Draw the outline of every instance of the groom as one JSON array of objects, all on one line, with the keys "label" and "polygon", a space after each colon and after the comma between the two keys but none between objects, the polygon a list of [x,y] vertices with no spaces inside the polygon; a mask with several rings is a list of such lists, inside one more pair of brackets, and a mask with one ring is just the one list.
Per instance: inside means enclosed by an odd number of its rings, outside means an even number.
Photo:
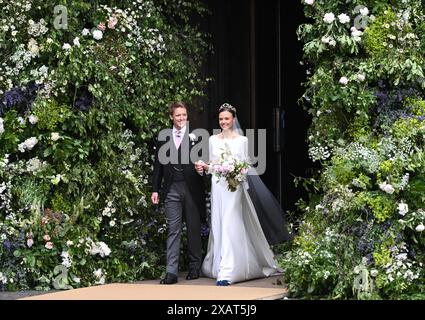
[{"label": "groom", "polygon": [[[151,198],[153,204],[159,204],[162,200],[164,204],[168,230],[167,245],[167,256],[166,277],[161,280],[160,284],[173,284],[177,282],[182,223],[183,216],[185,218],[187,229],[189,272],[186,279],[191,280],[199,278],[202,254],[201,249],[201,217],[205,217],[205,196],[203,178],[195,170],[194,164],[190,160],[189,154],[195,143],[190,143],[188,127],[186,127],[188,115],[186,105],[181,102],[175,102],[169,106],[169,114],[173,124],[173,128],[169,130],[168,141],[158,141],[157,149],[154,166],[152,188],[153,192]],[[164,156],[163,150],[167,150]]]}]

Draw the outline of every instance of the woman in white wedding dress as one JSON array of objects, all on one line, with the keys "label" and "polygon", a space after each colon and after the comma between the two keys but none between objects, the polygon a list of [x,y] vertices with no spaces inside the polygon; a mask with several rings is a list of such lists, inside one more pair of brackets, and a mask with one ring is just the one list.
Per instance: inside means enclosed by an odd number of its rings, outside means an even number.
[{"label": "woman in white wedding dress", "polygon": [[[255,278],[266,277],[281,271],[276,262],[262,229],[253,204],[247,190],[247,183],[240,184],[234,192],[229,191],[226,179],[212,175],[211,192],[211,229],[209,237],[207,253],[202,265],[202,275],[217,279],[217,285],[226,285]],[[244,136],[239,135],[233,128],[237,109],[227,103],[219,108],[219,123],[222,130],[220,134],[211,136],[209,140],[209,153],[210,161],[218,158],[225,148],[229,147],[232,152],[233,156],[241,160],[248,160],[248,139]],[[200,163],[195,167],[200,174],[203,170],[211,172],[208,164]]]}]

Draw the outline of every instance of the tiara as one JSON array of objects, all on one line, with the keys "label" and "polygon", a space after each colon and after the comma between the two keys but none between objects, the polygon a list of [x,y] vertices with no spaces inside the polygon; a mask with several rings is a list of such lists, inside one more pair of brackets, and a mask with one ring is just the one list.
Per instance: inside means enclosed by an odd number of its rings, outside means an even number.
[{"label": "tiara", "polygon": [[223,111],[224,110],[230,110],[234,112],[235,114],[236,112],[236,108],[229,104],[229,103],[226,103],[222,104],[219,108],[219,112]]}]

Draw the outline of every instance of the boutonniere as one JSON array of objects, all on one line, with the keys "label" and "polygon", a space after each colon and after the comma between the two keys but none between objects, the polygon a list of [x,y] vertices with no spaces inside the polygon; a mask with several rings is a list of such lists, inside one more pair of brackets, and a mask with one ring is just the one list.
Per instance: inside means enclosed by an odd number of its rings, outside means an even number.
[{"label": "boutonniere", "polygon": [[190,140],[192,143],[193,146],[194,144],[197,139],[196,135],[192,133],[191,133],[188,135]]}]

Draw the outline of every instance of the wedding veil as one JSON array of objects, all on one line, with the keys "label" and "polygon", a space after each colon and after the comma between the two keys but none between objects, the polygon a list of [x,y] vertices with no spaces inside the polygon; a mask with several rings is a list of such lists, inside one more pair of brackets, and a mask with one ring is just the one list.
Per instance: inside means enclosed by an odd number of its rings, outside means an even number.
[{"label": "wedding veil", "polygon": [[[291,236],[288,231],[284,212],[278,201],[261,179],[253,167],[251,167],[248,176],[247,180],[249,188],[248,192],[254,205],[260,224],[268,242],[271,245],[277,244],[291,239]],[[238,131],[243,136],[243,132],[237,117],[235,117],[234,129]]]}]

